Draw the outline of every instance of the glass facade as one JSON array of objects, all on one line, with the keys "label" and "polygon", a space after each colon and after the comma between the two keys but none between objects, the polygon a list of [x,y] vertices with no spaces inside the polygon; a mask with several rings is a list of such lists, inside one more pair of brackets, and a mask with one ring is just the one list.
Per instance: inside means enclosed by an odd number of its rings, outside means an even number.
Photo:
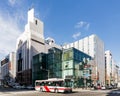
[{"label": "glass facade", "polygon": [[48,74],[47,76],[48,72],[47,69],[48,71],[47,66],[47,54],[43,53],[40,53],[40,54],[33,56],[33,63],[32,67],[33,65],[32,74],[32,81],[34,86],[35,79],[36,80],[40,80],[47,79],[48,78]]},{"label": "glass facade", "polygon": [[33,57],[33,64],[32,77],[33,83],[36,80],[41,80],[51,78],[62,78],[71,79],[73,81],[72,86],[74,87],[78,86],[77,87],[87,86],[90,85],[92,81],[91,80],[91,68],[89,64],[89,62],[92,58],[88,55],[74,48],[70,48],[65,50],[66,49],[61,50],[54,47],[49,49],[47,54],[41,53]]},{"label": "glass facade", "polygon": [[33,56],[33,64],[32,67],[33,65],[32,76],[33,86],[35,81],[36,80],[42,80],[50,78],[62,78],[62,50],[58,49],[53,47],[52,49],[51,47],[48,51],[48,54],[42,53],[41,53],[37,55]]},{"label": "glass facade", "polygon": [[90,56],[74,48],[71,48],[63,50],[62,59],[62,77],[64,78],[68,78],[72,79],[74,83],[73,84],[74,87],[80,87],[88,85],[91,83],[91,70],[90,66],[88,66],[89,61],[92,59]]},{"label": "glass facade", "polygon": [[49,48],[47,57],[48,61],[47,59],[48,63],[49,77],[50,78],[61,78],[62,76],[62,50],[58,49],[54,47],[50,49]]}]

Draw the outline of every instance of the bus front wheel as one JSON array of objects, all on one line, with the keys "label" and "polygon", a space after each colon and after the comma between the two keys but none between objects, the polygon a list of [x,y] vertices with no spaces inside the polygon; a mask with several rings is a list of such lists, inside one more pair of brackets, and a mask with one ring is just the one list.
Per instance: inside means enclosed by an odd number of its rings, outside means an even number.
[{"label": "bus front wheel", "polygon": [[44,89],[40,88],[40,92],[43,92],[43,90]]},{"label": "bus front wheel", "polygon": [[55,89],[54,92],[57,93],[58,93],[58,89]]}]

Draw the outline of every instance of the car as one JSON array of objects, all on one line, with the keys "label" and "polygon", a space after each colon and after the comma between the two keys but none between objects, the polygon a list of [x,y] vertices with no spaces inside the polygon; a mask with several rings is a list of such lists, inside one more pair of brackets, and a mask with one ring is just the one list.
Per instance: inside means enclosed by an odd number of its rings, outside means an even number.
[{"label": "car", "polygon": [[99,86],[94,86],[95,91],[96,90],[101,89],[101,86],[97,85]]},{"label": "car", "polygon": [[29,89],[33,89],[35,88],[31,85],[30,85],[25,88]]},{"label": "car", "polygon": [[21,86],[19,85],[14,85],[13,88],[17,89],[21,89]]},{"label": "car", "polygon": [[107,88],[112,89],[113,89],[113,85],[112,87],[111,85]]},{"label": "car", "polygon": [[102,86],[101,89],[104,90],[107,88],[104,86]]},{"label": "car", "polygon": [[21,89],[25,89],[26,88],[23,84],[21,87]]}]

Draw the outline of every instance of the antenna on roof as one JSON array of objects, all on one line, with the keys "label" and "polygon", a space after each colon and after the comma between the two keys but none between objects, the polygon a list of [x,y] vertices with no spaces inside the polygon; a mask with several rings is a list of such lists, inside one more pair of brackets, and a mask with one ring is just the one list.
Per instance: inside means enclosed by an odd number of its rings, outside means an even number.
[{"label": "antenna on roof", "polygon": [[33,3],[29,9],[30,10],[34,8],[34,4]]}]

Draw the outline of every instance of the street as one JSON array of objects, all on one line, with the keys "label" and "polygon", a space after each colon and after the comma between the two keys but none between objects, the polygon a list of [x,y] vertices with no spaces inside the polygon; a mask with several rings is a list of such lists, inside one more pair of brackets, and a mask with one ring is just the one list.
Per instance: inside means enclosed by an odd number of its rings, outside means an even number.
[{"label": "street", "polygon": [[72,96],[120,96],[120,91],[118,90],[82,90],[76,89],[72,91],[74,92],[70,93],[55,93],[41,92],[33,90],[18,89],[6,88],[0,88],[0,96],[69,96],[67,95]]}]

